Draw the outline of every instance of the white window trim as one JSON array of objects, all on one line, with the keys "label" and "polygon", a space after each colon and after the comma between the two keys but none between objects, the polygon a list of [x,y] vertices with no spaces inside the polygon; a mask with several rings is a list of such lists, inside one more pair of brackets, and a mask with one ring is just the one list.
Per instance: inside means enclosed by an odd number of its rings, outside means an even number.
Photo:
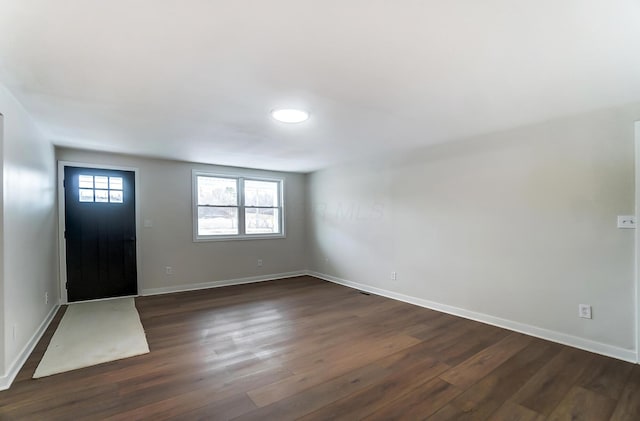
[{"label": "white window trim", "polygon": [[[276,239],[286,238],[285,229],[286,222],[285,212],[284,189],[284,179],[280,178],[272,178],[242,174],[216,173],[198,170],[192,170],[192,214],[193,236],[193,242],[207,242],[218,241],[241,240]],[[198,203],[197,176],[202,176],[224,178],[238,180],[238,226],[240,233],[236,235],[198,235]],[[244,234],[245,229],[244,200],[244,179],[251,180],[277,182],[279,190],[280,229],[280,233],[274,234]]]}]

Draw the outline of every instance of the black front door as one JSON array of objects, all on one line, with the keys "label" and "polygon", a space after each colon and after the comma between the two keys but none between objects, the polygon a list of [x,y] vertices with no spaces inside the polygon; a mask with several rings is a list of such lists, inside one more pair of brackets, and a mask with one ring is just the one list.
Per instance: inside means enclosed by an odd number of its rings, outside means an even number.
[{"label": "black front door", "polygon": [[67,284],[68,301],[80,301],[137,294],[135,198],[135,178],[133,172],[64,166],[65,208],[65,224]]}]

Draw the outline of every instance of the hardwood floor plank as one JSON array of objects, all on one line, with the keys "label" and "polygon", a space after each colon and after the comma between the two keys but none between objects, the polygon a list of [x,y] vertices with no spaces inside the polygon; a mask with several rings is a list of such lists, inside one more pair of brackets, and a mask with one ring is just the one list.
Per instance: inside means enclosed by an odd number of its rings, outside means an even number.
[{"label": "hardwood floor plank", "polygon": [[205,417],[209,419],[230,419],[251,411],[256,408],[244,393],[236,394],[211,402],[210,395],[206,389],[198,389],[191,392],[170,397],[142,406],[138,406],[134,408],[102,419],[110,421],[124,421],[142,419],[165,420],[172,419],[181,420]]},{"label": "hardwood floor plank", "polygon": [[640,420],[640,366],[635,365],[618,401],[617,405],[611,417],[611,421],[625,421]]},{"label": "hardwood floor plank", "polygon": [[549,416],[548,421],[561,421],[565,420],[584,421],[593,421],[608,420],[616,405],[616,401],[610,398],[580,387],[573,387],[567,395]]},{"label": "hardwood floor plank", "polygon": [[438,349],[438,353],[440,360],[452,366],[456,366],[474,355],[478,352],[508,336],[511,332],[486,325],[482,325],[477,322],[469,321],[463,329],[466,333],[453,342],[442,348]]},{"label": "hardwood floor plank", "polygon": [[512,396],[543,366],[560,352],[561,346],[542,340],[531,338],[531,342],[521,351],[514,355],[487,376],[468,389],[431,418],[435,420],[484,420]]},{"label": "hardwood floor plank", "polygon": [[483,413],[472,408],[467,410],[464,406],[454,405],[450,402],[441,407],[440,409],[429,417],[429,421],[478,421],[485,420],[493,410],[488,413]]},{"label": "hardwood floor plank", "polygon": [[354,420],[361,419],[379,410],[387,402],[399,398],[421,386],[449,368],[447,365],[429,357],[422,353],[418,344],[381,360],[375,363],[390,369],[390,375],[373,385],[353,394],[332,403],[300,419],[303,420]]},{"label": "hardwood floor plank", "polygon": [[475,338],[470,341],[465,336],[469,334],[464,320],[457,320],[457,321],[440,326],[436,332],[431,332],[433,335],[428,339],[421,339],[419,336],[411,335],[421,340],[426,344],[431,356],[449,365],[455,365],[446,361],[455,361],[460,352],[468,352],[473,346],[477,346],[478,342]]},{"label": "hardwood floor plank", "polygon": [[442,407],[462,392],[462,390],[436,377],[423,385],[424,386],[412,390],[399,398],[384,404],[382,408],[378,410],[364,419],[369,420],[419,420],[425,419]]},{"label": "hardwood floor plank", "polygon": [[546,418],[542,415],[522,406],[507,401],[496,413],[489,417],[489,421],[545,421]]},{"label": "hardwood floor plank", "polygon": [[[32,399],[27,402],[15,402],[14,404],[3,406],[1,409],[3,416],[5,412],[12,415],[13,419],[38,419],[57,420],[67,420],[69,408],[66,401],[60,400],[56,395],[47,399]],[[113,402],[117,402],[117,385],[100,384],[74,392],[73,409],[82,415],[82,419],[89,417],[94,413],[101,410],[111,408]]]},{"label": "hardwood floor plank", "polygon": [[[239,394],[219,402],[211,403],[193,410],[174,416],[165,419],[175,421],[196,420],[209,421],[228,420],[232,419],[256,409],[256,407],[246,394]],[[165,414],[162,414],[159,419],[163,419]]]},{"label": "hardwood floor plank", "polygon": [[488,374],[515,354],[527,346],[531,341],[531,337],[516,333],[512,333],[504,339],[486,348],[464,362],[445,372],[439,377],[447,382],[462,388],[467,388]]},{"label": "hardwood floor plank", "polygon": [[335,378],[297,394],[281,400],[237,418],[239,420],[294,420],[319,408],[377,382],[384,378],[390,373],[389,369],[378,366],[374,364],[370,364],[339,377]]},{"label": "hardwood floor plank", "polygon": [[599,355],[595,355],[594,360],[590,365],[588,369],[584,371],[578,380],[577,385],[589,390],[610,398],[616,400],[620,397],[633,368],[633,365],[627,363],[619,360]]},{"label": "hardwood floor plank", "polygon": [[244,377],[236,378],[229,376],[221,378],[214,377],[204,378],[193,375],[191,381],[167,382],[158,386],[148,387],[120,396],[122,402],[118,408],[100,413],[100,417],[126,420],[137,418],[131,414],[143,414],[149,418],[166,412],[166,408],[176,407],[185,412],[191,409],[198,408],[208,403],[214,403],[225,400],[240,393],[244,393],[255,385],[262,385],[278,381],[291,375],[290,371],[281,370],[269,370]]},{"label": "hardwood floor plank", "polygon": [[402,327],[404,332],[421,340],[426,341],[447,331],[452,329],[461,330],[457,327],[464,328],[468,327],[467,320],[463,319],[444,313],[439,313],[428,321],[428,323],[415,324]]},{"label": "hardwood floor plank", "polygon": [[575,349],[565,348],[563,350],[531,378],[516,394],[511,400],[538,413],[549,416],[554,408],[558,405],[593,359],[593,354]]},{"label": "hardwood floor plank", "polygon": [[414,338],[402,335],[398,335],[378,342],[366,342],[363,347],[360,343],[357,347],[340,349],[340,355],[333,356],[314,353],[304,360],[292,362],[294,370],[299,367],[296,374],[278,382],[248,391],[248,395],[258,407],[265,406],[343,374],[354,369],[373,362],[383,357],[415,344],[419,342]]}]

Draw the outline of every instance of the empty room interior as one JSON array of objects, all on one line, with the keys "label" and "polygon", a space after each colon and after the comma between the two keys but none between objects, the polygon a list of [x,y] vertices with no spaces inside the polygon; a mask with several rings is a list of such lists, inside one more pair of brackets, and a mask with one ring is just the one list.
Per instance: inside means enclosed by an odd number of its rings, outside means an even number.
[{"label": "empty room interior", "polygon": [[640,4],[637,0],[445,1],[156,1],[4,0],[0,2],[0,151],[2,186],[0,213],[0,419],[19,420],[219,420],[640,420],[640,330],[636,217],[640,131]]}]

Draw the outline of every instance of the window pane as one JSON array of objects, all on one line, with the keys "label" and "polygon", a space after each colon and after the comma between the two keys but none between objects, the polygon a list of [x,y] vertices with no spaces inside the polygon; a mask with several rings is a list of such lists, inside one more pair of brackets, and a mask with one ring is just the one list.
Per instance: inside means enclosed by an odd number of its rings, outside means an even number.
[{"label": "window pane", "polygon": [[98,189],[108,189],[108,177],[104,176],[95,176],[95,188]]},{"label": "window pane", "polygon": [[109,177],[109,188],[113,190],[123,190],[123,181],[122,177]]},{"label": "window pane", "polygon": [[93,189],[93,176],[89,175],[79,175],[79,186],[80,188],[84,188]]},{"label": "window pane", "polygon": [[204,176],[197,176],[198,201],[198,205],[232,206],[237,206],[237,180],[233,179]]},{"label": "window pane", "polygon": [[110,193],[109,201],[112,203],[123,203],[123,192],[121,191],[115,191],[111,190]]},{"label": "window pane", "polygon": [[244,184],[245,206],[256,206],[275,207],[279,206],[278,189],[278,182],[251,180],[245,180]]},{"label": "window pane", "polygon": [[93,202],[94,200],[94,193],[93,189],[80,189],[79,192],[79,201],[82,202]]},{"label": "window pane", "polygon": [[279,208],[245,208],[245,230],[246,234],[275,234],[280,233],[280,229]]},{"label": "window pane", "polygon": [[238,208],[222,207],[198,207],[198,235],[238,235]]},{"label": "window pane", "polygon": [[95,202],[108,202],[109,200],[108,190],[95,190]]}]

